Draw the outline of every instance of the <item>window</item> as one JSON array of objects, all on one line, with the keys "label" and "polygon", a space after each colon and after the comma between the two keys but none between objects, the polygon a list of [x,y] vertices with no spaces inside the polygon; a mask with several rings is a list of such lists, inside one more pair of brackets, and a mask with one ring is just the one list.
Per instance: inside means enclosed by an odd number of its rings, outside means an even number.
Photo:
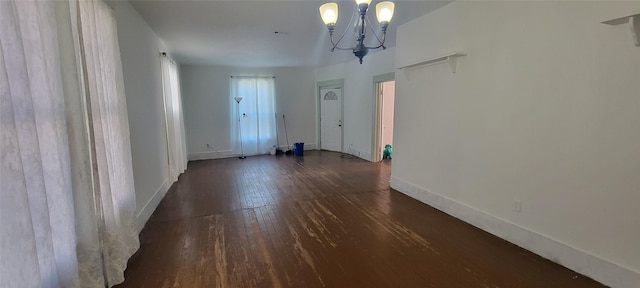
[{"label": "window", "polygon": [[[263,154],[269,154],[271,147],[276,143],[275,100],[274,77],[243,77],[232,76],[231,81],[231,98],[232,107],[230,115],[232,115],[232,133],[231,137],[234,154],[254,155]],[[233,100],[234,97],[243,97],[239,104]]]}]

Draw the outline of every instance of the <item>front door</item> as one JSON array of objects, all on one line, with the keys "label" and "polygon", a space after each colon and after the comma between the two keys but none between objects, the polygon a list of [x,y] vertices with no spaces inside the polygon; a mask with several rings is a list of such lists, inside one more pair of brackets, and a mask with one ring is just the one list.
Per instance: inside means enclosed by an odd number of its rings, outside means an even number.
[{"label": "front door", "polygon": [[320,101],[321,105],[320,107],[321,113],[320,117],[321,143],[321,149],[333,151],[342,152],[342,88],[323,89],[320,89]]}]

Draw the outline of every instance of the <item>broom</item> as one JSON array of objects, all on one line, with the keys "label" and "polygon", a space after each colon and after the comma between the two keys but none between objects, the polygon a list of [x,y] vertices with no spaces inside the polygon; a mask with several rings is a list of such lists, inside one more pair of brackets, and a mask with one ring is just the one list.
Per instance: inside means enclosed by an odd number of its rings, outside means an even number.
[{"label": "broom", "polygon": [[291,149],[290,148],[288,136],[287,132],[286,119],[284,113],[283,116],[283,120],[285,131],[286,138],[287,142],[287,148],[288,150],[284,153],[287,155],[291,155],[292,153]]},{"label": "broom", "polygon": [[280,155],[284,154],[284,152],[280,147],[279,142],[279,138],[277,120],[277,113],[275,113],[276,121],[276,134],[277,146],[276,150],[275,155]]}]

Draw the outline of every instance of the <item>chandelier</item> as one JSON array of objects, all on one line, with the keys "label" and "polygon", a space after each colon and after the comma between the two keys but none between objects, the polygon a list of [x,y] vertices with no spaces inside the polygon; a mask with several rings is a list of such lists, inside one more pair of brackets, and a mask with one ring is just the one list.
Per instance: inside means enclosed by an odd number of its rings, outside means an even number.
[{"label": "chandelier", "polygon": [[[323,21],[329,30],[332,47],[331,49],[332,53],[335,49],[342,50],[351,50],[358,59],[362,65],[362,59],[368,53],[370,49],[376,49],[380,48],[385,49],[387,48],[384,46],[387,28],[393,16],[394,10],[394,3],[389,1],[380,2],[376,6],[376,15],[382,31],[382,35],[378,36],[375,32],[370,33],[377,39],[377,46],[366,46],[364,42],[367,30],[370,23],[367,17],[367,13],[371,0],[355,0],[359,10],[352,15],[359,18],[354,22],[352,17],[351,23],[337,41],[334,41],[334,33],[335,27],[338,17],[338,5],[334,2],[326,3],[320,6],[320,13]],[[352,47],[337,47],[351,25],[355,26],[354,27],[357,44]]]}]

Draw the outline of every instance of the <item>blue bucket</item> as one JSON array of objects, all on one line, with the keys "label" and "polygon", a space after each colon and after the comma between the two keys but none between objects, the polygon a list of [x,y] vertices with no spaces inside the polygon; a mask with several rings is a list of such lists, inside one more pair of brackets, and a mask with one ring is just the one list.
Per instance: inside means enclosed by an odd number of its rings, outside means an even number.
[{"label": "blue bucket", "polygon": [[304,152],[304,142],[297,142],[299,143],[294,143],[294,156],[303,156]]}]

